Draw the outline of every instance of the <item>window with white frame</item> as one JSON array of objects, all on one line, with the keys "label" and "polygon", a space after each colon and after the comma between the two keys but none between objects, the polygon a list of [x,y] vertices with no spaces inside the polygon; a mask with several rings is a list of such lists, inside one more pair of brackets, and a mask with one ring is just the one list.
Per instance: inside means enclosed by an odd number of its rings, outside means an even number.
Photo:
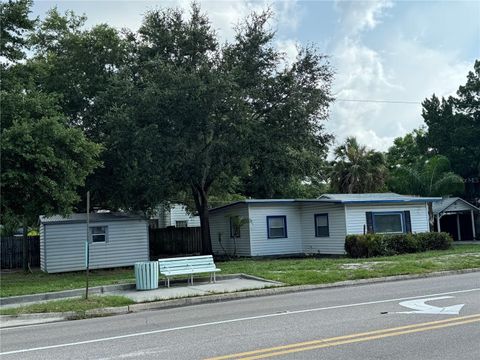
[{"label": "window with white frame", "polygon": [[267,216],[267,222],[268,238],[287,238],[286,216]]},{"label": "window with white frame", "polygon": [[316,214],[315,217],[315,236],[318,237],[329,237],[329,223],[328,214],[324,213],[326,214]]},{"label": "window with white frame", "polygon": [[106,242],[107,240],[107,226],[92,226],[91,228],[90,226],[90,231],[91,241],[94,243],[102,242]]},{"label": "window with white frame", "polygon": [[404,220],[404,216],[403,212],[383,212],[375,213],[372,214],[373,218],[373,228],[375,233],[401,233],[405,232]]}]

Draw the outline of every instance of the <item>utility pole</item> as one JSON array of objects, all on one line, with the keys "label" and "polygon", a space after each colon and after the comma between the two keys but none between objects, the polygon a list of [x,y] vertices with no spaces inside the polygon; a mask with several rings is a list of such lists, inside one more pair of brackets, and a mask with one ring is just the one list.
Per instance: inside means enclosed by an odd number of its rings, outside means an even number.
[{"label": "utility pole", "polygon": [[88,300],[89,282],[89,247],[90,243],[89,238],[89,222],[90,200],[90,193],[91,192],[87,191],[87,200],[86,213],[87,235],[85,246],[85,253],[86,275],[86,284],[85,299]]}]

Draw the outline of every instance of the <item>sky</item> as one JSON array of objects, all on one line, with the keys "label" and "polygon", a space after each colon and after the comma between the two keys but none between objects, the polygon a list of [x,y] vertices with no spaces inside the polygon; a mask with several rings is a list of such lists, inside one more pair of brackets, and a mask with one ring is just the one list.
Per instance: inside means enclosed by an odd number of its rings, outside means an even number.
[{"label": "sky", "polygon": [[[276,31],[275,45],[286,54],[287,59],[294,60],[300,46],[314,45],[321,53],[329,56],[329,60],[336,74],[333,83],[333,94],[337,100],[332,106],[326,129],[335,135],[336,146],[348,136],[356,136],[359,141],[369,147],[384,151],[392,144],[394,138],[402,136],[423,124],[420,102],[434,93],[438,96],[452,96],[461,84],[465,83],[468,72],[472,70],[475,59],[480,59],[480,1],[355,1],[283,0],[279,1],[241,0],[212,1],[197,1],[210,18],[221,39],[227,41],[232,39],[235,25],[253,11],[257,11],[270,7],[276,13],[271,25]],[[40,1],[34,2],[32,15],[43,17],[50,8],[56,6],[61,11],[72,10],[78,14],[84,14],[88,17],[87,26],[106,23],[117,28],[138,29],[142,21],[142,15],[153,9],[167,7],[180,7],[188,11],[191,1],[179,0],[149,1],[117,0]]]}]

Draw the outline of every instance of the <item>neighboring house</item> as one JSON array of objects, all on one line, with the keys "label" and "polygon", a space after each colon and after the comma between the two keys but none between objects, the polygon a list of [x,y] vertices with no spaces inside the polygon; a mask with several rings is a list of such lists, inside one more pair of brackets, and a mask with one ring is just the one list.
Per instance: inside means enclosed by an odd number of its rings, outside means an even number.
[{"label": "neighboring house", "polygon": [[166,208],[162,206],[159,207],[156,213],[152,218],[155,222],[154,227],[162,228],[171,227],[200,227],[200,218],[189,213],[184,205],[180,204],[172,204]]},{"label": "neighboring house", "polygon": [[[288,254],[344,254],[345,237],[349,234],[360,234],[368,232],[384,233],[429,232],[429,222],[428,203],[442,199],[399,195],[392,193],[380,193],[376,194],[326,194],[317,199],[307,200],[283,199],[259,200],[243,200],[210,210],[210,225],[213,253],[221,256],[226,251],[231,254],[236,245],[236,254],[242,256],[262,256]],[[239,229],[234,227],[231,219],[236,216],[250,220]]]},{"label": "neighboring house", "polygon": [[434,203],[432,207],[435,220],[435,231],[442,231],[450,233],[454,240],[473,240],[477,238],[480,238],[476,228],[480,214],[480,209],[466,201],[458,197],[453,197],[449,198],[444,198],[440,201]]},{"label": "neighboring house", "polygon": [[[148,222],[141,217],[120,213],[90,213],[88,238],[90,243],[90,268],[94,269],[130,266],[136,262],[149,260],[149,245]],[[56,215],[51,217],[40,216],[40,260],[41,270],[51,273],[83,270],[86,266],[86,252],[87,226],[85,213],[78,213],[65,217]]]}]

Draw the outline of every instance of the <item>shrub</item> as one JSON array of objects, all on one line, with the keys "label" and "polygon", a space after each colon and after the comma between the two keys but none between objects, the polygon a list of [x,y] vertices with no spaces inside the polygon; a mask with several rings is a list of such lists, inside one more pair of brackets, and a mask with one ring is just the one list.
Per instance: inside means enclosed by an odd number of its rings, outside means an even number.
[{"label": "shrub", "polygon": [[423,251],[430,250],[445,250],[451,248],[453,240],[449,234],[444,232],[439,233],[433,232],[428,233],[421,233],[417,234],[420,243]]},{"label": "shrub", "polygon": [[452,239],[448,233],[433,233],[403,234],[377,234],[355,235],[347,235],[345,242],[345,249],[348,255],[354,258],[378,256],[388,256],[408,253],[412,253],[430,250],[444,250],[450,248],[452,243]]},{"label": "shrub", "polygon": [[422,251],[419,240],[416,235],[412,234],[397,234],[393,235],[384,235],[383,238],[384,246],[387,253],[383,255],[392,255],[408,253],[413,253],[417,252]]},{"label": "shrub", "polygon": [[345,248],[346,252],[352,257],[358,258],[361,257],[369,257],[382,255],[384,252],[382,241],[380,236],[376,234],[368,234],[364,235],[349,235],[346,237]]}]

